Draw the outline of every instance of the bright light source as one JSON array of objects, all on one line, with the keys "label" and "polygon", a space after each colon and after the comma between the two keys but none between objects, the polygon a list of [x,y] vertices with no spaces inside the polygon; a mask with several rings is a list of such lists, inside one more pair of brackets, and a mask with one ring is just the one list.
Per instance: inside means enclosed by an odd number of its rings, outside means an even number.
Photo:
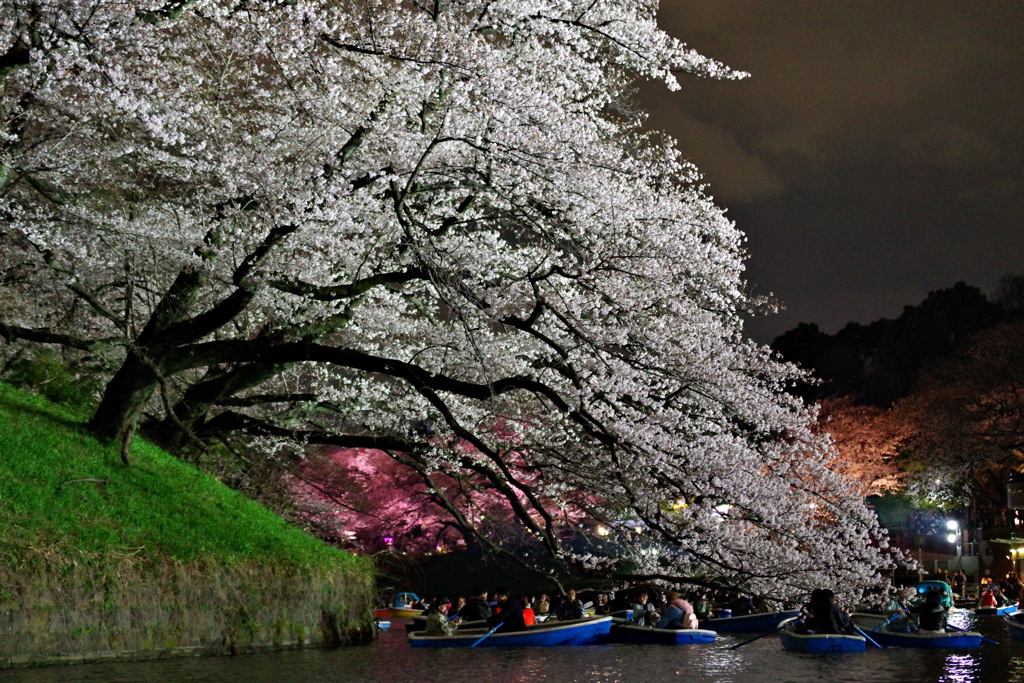
[{"label": "bright light source", "polygon": [[957,535],[955,534],[951,534],[947,535],[947,541],[951,543],[955,543],[957,539]]},{"label": "bright light source", "polygon": [[949,520],[946,524],[948,530],[953,531],[954,531],[959,528],[957,527],[959,526],[957,521],[955,520]]},{"label": "bright light source", "polygon": [[599,536],[606,536],[609,534],[609,530],[607,527],[603,526],[598,526],[596,530],[596,531]]}]

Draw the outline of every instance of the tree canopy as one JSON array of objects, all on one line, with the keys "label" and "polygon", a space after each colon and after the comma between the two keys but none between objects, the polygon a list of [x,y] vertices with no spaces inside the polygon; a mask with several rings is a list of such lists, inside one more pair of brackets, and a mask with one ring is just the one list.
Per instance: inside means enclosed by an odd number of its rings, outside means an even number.
[{"label": "tree canopy", "polygon": [[[656,28],[656,3],[641,0],[384,2],[372,0],[125,3],[108,0],[5,2],[0,12],[3,95],[0,188],[0,334],[13,344],[53,344],[78,351],[108,374],[90,429],[128,445],[136,427],[172,450],[235,439],[281,455],[315,444],[381,449],[415,471],[464,529],[479,530],[474,508],[449,501],[434,477],[498,497],[548,552],[585,572],[730,585],[788,598],[826,583],[851,592],[873,582],[887,559],[885,537],[851,481],[829,469],[829,442],[813,431],[814,413],[782,390],[797,373],[743,336],[742,235],[714,204],[670,140],[646,132],[629,95],[636,78],[657,79],[676,89],[676,73],[729,78],[743,76],[697,54]],[[575,556],[558,542],[557,531],[567,509],[610,524],[628,522],[644,531],[609,557]]]}]

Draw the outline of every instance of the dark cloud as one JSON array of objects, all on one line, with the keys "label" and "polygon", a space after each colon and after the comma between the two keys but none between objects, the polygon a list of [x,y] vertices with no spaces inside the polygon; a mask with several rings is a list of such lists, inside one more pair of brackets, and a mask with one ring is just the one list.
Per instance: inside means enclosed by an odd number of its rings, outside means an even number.
[{"label": "dark cloud", "polygon": [[712,193],[749,236],[749,280],[756,293],[776,295],[788,309],[783,314],[751,322],[751,332],[763,341],[801,321],[816,321],[831,332],[848,321],[898,315],[903,304],[918,302],[929,291],[962,279],[987,289],[1005,272],[1024,272],[1024,77],[1024,5],[1017,0],[905,2],[832,0],[757,2],[750,0],[666,0],[659,15],[663,27],[703,53],[752,74],[747,80],[724,82],[682,78],[682,90],[672,94],[653,84],[641,89],[641,101],[651,113],[650,125],[676,137],[683,152],[704,172]]}]

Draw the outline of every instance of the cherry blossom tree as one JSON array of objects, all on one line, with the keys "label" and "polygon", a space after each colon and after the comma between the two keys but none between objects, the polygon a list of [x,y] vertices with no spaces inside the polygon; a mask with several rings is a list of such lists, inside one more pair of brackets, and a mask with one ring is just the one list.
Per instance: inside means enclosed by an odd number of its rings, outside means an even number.
[{"label": "cherry blossom tree", "polygon": [[921,499],[944,506],[963,507],[975,500],[978,505],[1002,511],[1005,501],[1005,484],[1010,472],[1024,467],[1024,323],[1014,321],[978,334],[967,351],[959,357],[934,364],[927,369],[914,393],[894,407],[894,417],[912,430],[903,447],[909,452],[904,467],[910,470],[909,491]]},{"label": "cherry blossom tree", "polygon": [[[878,580],[878,569],[890,562],[885,537],[850,479],[831,471],[828,441],[813,431],[814,412],[782,391],[797,372],[743,336],[740,315],[754,304],[743,295],[741,234],[705,193],[695,170],[663,136],[645,133],[628,93],[636,79],[655,79],[677,89],[676,74],[741,77],[658,30],[651,0],[459,0],[395,3],[382,0],[190,1],[37,0],[2,4],[3,132],[0,151],[1,335],[12,343],[57,344],[109,366],[109,380],[89,426],[98,437],[120,441],[126,463],[135,426],[171,450],[242,438],[271,452],[299,454],[312,444],[381,449],[414,471],[460,527],[476,529],[440,478],[496,496],[546,551],[583,571],[610,576],[736,586],[785,598],[825,584],[850,592]],[[623,539],[614,557],[578,557],[558,544],[559,519],[570,511],[611,525],[626,520],[643,530],[643,543]]]},{"label": "cherry blossom tree", "polygon": [[881,495],[903,489],[905,474],[896,464],[900,452],[907,439],[913,435],[912,428],[896,417],[888,410],[868,405],[858,405],[851,396],[823,400],[819,417],[819,430],[829,434],[838,453],[833,466],[857,481],[864,496]]}]

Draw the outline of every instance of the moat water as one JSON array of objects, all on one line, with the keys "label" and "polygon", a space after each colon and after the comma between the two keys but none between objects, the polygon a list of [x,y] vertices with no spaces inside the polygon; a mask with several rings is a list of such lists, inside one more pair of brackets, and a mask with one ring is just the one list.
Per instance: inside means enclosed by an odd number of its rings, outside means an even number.
[{"label": "moat water", "polygon": [[581,647],[540,648],[412,649],[407,642],[401,620],[394,621],[395,630],[381,632],[378,640],[371,645],[333,650],[302,651],[232,657],[172,659],[138,663],[112,663],[29,670],[0,671],[0,681],[23,683],[410,683],[656,683],[663,681],[742,683],[865,683],[894,681],[900,683],[1024,683],[1024,642],[1010,640],[999,616],[984,616],[977,620],[968,612],[952,614],[951,623],[976,630],[1000,643],[973,650],[921,650],[898,648],[875,649],[870,645],[864,654],[810,655],[785,652],[774,635],[734,650],[729,648],[751,636],[720,636],[715,644],[680,646],[645,646],[622,644]]}]

